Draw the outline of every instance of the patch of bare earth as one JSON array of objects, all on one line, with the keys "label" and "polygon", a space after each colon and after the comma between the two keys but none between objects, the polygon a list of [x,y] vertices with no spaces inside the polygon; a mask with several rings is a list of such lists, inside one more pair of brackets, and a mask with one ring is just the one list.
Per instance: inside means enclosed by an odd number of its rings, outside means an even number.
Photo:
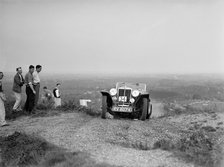
[{"label": "patch of bare earth", "polygon": [[184,162],[173,155],[171,152],[158,149],[156,150],[152,149],[154,143],[161,139],[174,139],[178,140],[184,134],[182,130],[183,127],[177,122],[170,122],[169,119],[163,118],[161,119],[155,118],[145,122],[141,121],[110,119],[104,120],[100,118],[94,118],[82,113],[71,113],[67,114],[63,114],[59,116],[35,118],[25,117],[19,118],[18,120],[11,122],[9,127],[0,128],[0,135],[9,135],[16,131],[21,131],[30,134],[34,133],[43,137],[48,141],[61,147],[69,150],[67,151],[83,151],[87,152],[98,162],[104,162],[113,165],[134,167],[138,166],[145,167],[156,167],[160,166],[173,167],[178,166],[187,167],[194,166],[193,164]]}]

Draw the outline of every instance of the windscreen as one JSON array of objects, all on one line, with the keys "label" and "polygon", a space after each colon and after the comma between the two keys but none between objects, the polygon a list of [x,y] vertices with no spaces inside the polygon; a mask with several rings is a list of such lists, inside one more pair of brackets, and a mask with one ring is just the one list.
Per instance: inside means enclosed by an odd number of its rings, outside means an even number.
[{"label": "windscreen", "polygon": [[129,87],[135,90],[144,91],[146,91],[146,84],[140,83],[132,83],[118,82],[116,86],[117,88],[124,87]]}]

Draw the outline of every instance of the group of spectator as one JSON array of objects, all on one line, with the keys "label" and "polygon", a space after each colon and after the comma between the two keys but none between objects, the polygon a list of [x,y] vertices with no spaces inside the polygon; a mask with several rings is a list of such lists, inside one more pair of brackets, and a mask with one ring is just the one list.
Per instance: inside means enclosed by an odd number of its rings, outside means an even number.
[{"label": "group of spectator", "polygon": [[61,100],[59,88],[60,87],[60,83],[57,83],[55,88],[53,90],[53,94],[45,85],[43,88],[43,92],[44,92],[41,99],[42,99],[42,102],[43,104],[51,107],[52,105],[55,108],[59,106],[61,106]]},{"label": "group of spectator", "polygon": [[[33,65],[29,65],[29,70],[26,74],[24,79],[22,72],[22,68],[20,67],[16,68],[16,72],[17,72],[14,77],[13,83],[13,87],[12,89],[14,94],[15,100],[15,102],[13,108],[13,112],[19,112],[23,110],[29,113],[30,114],[36,111],[37,109],[37,105],[39,100],[40,84],[40,79],[39,74],[42,70],[42,66],[37,64],[35,68]],[[60,89],[59,91],[60,83],[57,83],[55,89],[54,87],[53,94],[50,90],[49,91],[45,85],[43,88],[43,92],[44,92],[41,99],[43,103],[45,103],[51,101],[53,105],[55,108],[61,106]],[[6,100],[5,94],[3,92],[2,83],[3,75],[4,77],[3,72],[0,72],[0,126],[6,126],[8,125],[5,120],[5,110],[4,103]],[[23,85],[25,85],[26,99],[25,105],[24,106],[22,110],[22,103],[21,105],[22,99],[22,89]]]}]

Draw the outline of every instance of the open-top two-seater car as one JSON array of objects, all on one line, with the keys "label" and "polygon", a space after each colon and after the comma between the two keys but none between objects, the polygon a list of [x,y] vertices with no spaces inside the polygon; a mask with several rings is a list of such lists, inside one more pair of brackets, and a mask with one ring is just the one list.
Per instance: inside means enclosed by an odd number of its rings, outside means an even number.
[{"label": "open-top two-seater car", "polygon": [[113,115],[120,116],[126,116],[131,118],[136,119],[144,120],[149,119],[152,113],[152,106],[150,102],[149,94],[146,89],[146,84],[140,83],[135,83],[137,84],[122,82],[118,82],[115,88],[112,88],[108,91],[101,91],[102,97],[102,112],[101,117],[105,119],[106,117],[106,113],[108,112]]}]

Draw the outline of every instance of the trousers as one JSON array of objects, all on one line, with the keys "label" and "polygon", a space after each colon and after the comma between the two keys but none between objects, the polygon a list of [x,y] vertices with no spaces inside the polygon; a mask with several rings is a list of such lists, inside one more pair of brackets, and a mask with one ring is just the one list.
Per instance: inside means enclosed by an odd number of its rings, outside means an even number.
[{"label": "trousers", "polygon": [[3,100],[0,98],[0,125],[2,126],[6,124],[5,117],[5,108]]},{"label": "trousers", "polygon": [[54,106],[55,108],[61,106],[61,98],[54,98],[54,102],[55,102]]},{"label": "trousers", "polygon": [[34,90],[36,91],[35,98],[35,108],[37,106],[39,98],[39,97],[40,83],[39,85],[39,83],[35,85],[34,86]]},{"label": "trousers", "polygon": [[27,97],[24,109],[30,113],[31,113],[34,107],[35,103],[35,95],[30,87],[31,86],[26,86],[26,93]]},{"label": "trousers", "polygon": [[16,99],[15,103],[13,107],[13,110],[21,110],[21,107],[22,97],[21,93],[14,92],[15,99]]}]

